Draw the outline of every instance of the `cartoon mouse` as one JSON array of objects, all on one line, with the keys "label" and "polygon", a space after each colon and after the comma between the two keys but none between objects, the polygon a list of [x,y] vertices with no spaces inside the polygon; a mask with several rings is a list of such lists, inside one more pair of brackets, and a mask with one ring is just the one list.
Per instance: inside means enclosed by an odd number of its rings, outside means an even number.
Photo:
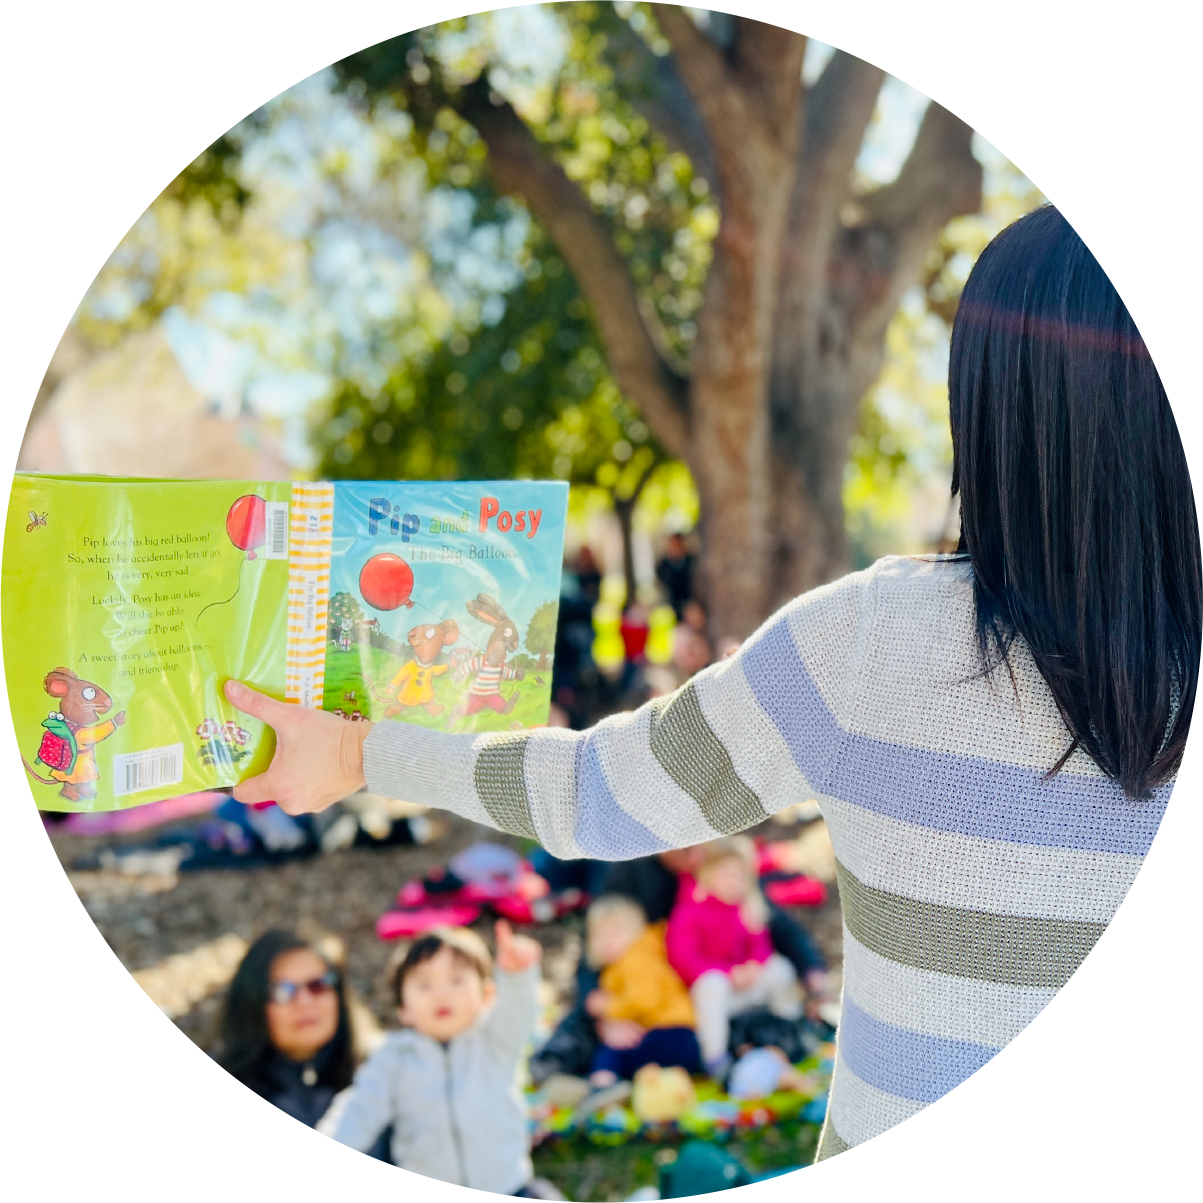
[{"label": "cartoon mouse", "polygon": [[41,725],[46,729],[35,761],[50,768],[50,777],[43,777],[22,757],[23,763],[33,777],[44,784],[61,784],[60,796],[72,801],[85,801],[96,797],[99,774],[96,764],[95,745],[112,735],[127,719],[123,710],[103,722],[97,720],[112,709],[112,700],[106,692],[93,682],[81,679],[64,666],[47,673],[43,683],[46,693],[59,701],[59,710],[51,712]]},{"label": "cartoon mouse", "polygon": [[435,663],[443,649],[456,643],[461,638],[458,626],[454,619],[446,619],[436,624],[429,623],[417,626],[408,632],[407,639],[415,655],[406,662],[389,683],[387,696],[395,696],[384,712],[385,717],[390,717],[404,710],[421,705],[432,715],[442,714],[444,706],[435,702],[434,678],[449,671],[449,663]]},{"label": "cartoon mouse", "polygon": [[461,679],[470,672],[475,673],[466,701],[454,711],[457,715],[470,716],[487,707],[501,714],[511,714],[521,694],[516,689],[506,700],[500,695],[501,680],[522,680],[525,676],[525,670],[511,668],[506,663],[507,654],[517,650],[519,643],[517,628],[498,602],[487,594],[482,593],[465,604],[469,614],[492,627],[484,654],[461,660],[457,666],[457,676]]}]

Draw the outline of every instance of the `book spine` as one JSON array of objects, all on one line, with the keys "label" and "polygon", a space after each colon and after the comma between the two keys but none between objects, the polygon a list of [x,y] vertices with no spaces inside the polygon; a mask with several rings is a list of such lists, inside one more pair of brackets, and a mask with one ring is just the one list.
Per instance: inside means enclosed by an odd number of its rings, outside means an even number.
[{"label": "book spine", "polygon": [[292,485],[290,522],[288,614],[285,699],[307,707],[321,709],[323,697],[334,495],[334,486],[330,483],[297,482]]}]

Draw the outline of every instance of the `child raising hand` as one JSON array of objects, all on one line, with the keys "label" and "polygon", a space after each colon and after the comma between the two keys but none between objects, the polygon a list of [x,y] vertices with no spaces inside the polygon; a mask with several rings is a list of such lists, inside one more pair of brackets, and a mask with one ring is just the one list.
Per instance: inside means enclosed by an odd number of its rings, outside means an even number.
[{"label": "child raising hand", "polygon": [[495,939],[497,948],[496,965],[501,972],[509,974],[521,974],[532,967],[541,963],[542,947],[535,939],[525,936],[515,935],[510,924],[504,920],[498,920],[495,925]]},{"label": "child raising hand", "polygon": [[435,1179],[505,1195],[519,1194],[529,1186],[532,1176],[526,1117],[518,1085],[518,1065],[536,1022],[541,946],[531,938],[515,935],[506,921],[495,926],[496,968],[482,939],[464,928],[439,928],[415,940],[395,972],[394,994],[402,1029],[390,1035],[319,1124],[319,1130],[361,1151],[371,1148],[385,1128],[392,1127],[391,1160],[397,1165]]}]

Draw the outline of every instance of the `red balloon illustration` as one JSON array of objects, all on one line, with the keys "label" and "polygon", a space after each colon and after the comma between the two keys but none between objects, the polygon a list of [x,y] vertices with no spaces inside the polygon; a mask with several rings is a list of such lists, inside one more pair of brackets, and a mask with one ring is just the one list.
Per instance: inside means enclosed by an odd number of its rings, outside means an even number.
[{"label": "red balloon illustration", "polygon": [[404,559],[392,553],[380,553],[370,558],[362,567],[359,579],[359,591],[369,606],[379,610],[393,610],[403,606],[411,609],[414,604],[410,598],[414,582],[412,569]]},{"label": "red balloon illustration", "polygon": [[246,551],[248,560],[257,559],[255,549],[264,545],[266,534],[266,512],[264,499],[256,495],[243,495],[232,504],[227,514],[226,527],[228,535],[235,547]]}]

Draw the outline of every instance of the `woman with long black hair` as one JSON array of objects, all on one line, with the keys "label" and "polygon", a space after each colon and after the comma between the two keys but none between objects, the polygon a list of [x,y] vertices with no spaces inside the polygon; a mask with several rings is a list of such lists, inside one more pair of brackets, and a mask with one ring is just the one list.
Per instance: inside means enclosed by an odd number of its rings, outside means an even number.
[{"label": "woman with long black hair", "polygon": [[[221,1016],[218,1062],[239,1081],[281,1110],[310,1127],[315,1127],[329,1109],[336,1095],[351,1084],[357,1064],[356,1048],[342,968],[316,946],[290,930],[272,929],[262,934],[247,950],[228,988]],[[392,1128],[382,1132],[368,1153],[377,1160],[388,1162]]]},{"label": "woman with long black hair", "polygon": [[248,949],[229,986],[221,1019],[219,1064],[250,1089],[311,1128],[317,1125],[337,1093],[350,1085],[356,1064],[344,983],[339,968],[313,946],[291,931],[275,929],[262,934]]},{"label": "woman with long black hair", "polygon": [[447,809],[538,840],[558,858],[624,859],[703,842],[753,825],[800,798],[819,797],[835,848],[845,926],[845,984],[836,1068],[819,1157],[859,1144],[920,1110],[970,1075],[1028,1024],[1083,961],[1124,897],[1157,830],[1186,741],[1198,683],[1203,585],[1196,515],[1185,457],[1165,393],[1139,333],[1105,273],[1059,212],[1044,207],[1008,227],[985,249],[967,282],[953,330],[949,382],[954,474],[963,522],[959,554],[890,558],[793,600],[727,659],[710,667],[674,694],[581,733],[558,729],[455,736],[403,724],[355,724],[274,701],[231,682],[229,700],[275,727],[279,744],[270,770],[235,790],[242,800],[276,799],[290,813],[319,808],[361,787]]}]

